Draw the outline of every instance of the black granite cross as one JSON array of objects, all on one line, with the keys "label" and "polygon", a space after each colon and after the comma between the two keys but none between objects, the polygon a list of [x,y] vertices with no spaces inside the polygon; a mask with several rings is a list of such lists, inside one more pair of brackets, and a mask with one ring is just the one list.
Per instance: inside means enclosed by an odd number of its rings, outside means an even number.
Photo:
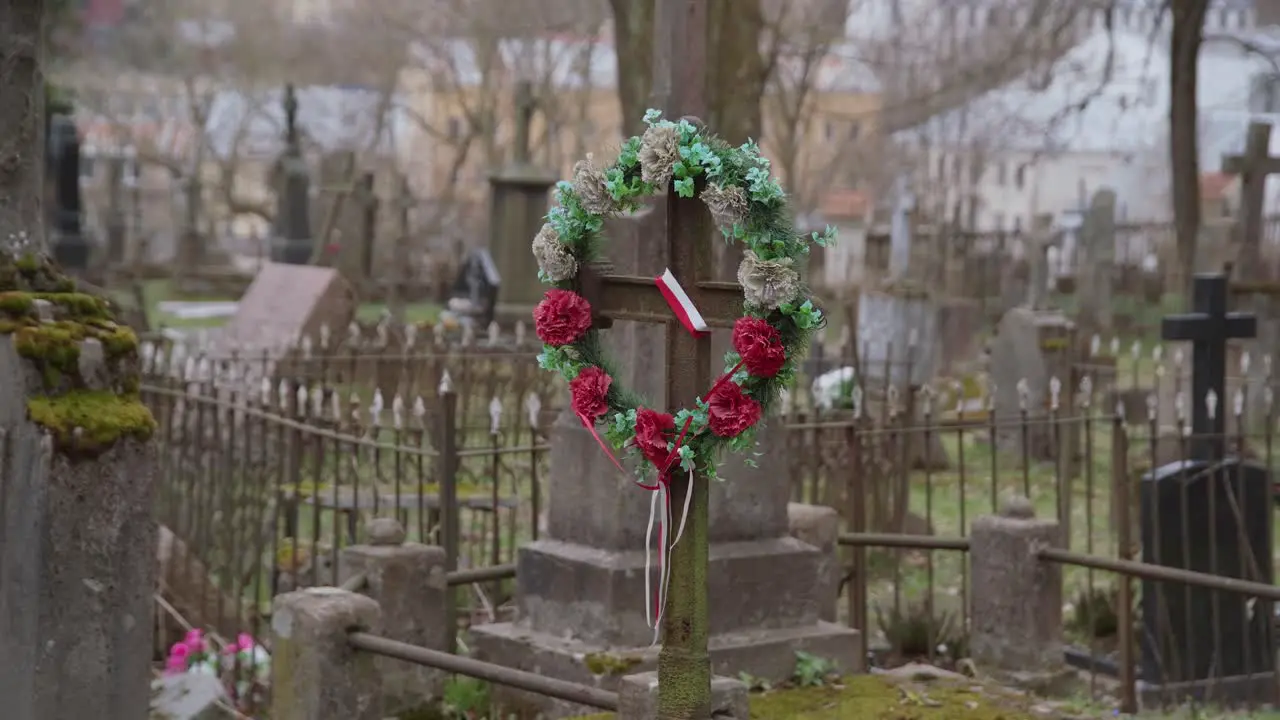
[{"label": "black granite cross", "polygon": [[[1223,457],[1225,433],[1225,408],[1226,350],[1229,339],[1256,337],[1256,318],[1253,314],[1227,312],[1227,276],[1214,274],[1195,275],[1193,313],[1168,316],[1162,320],[1162,339],[1192,342],[1192,433],[1191,458],[1199,460],[1216,460]],[[1216,407],[1211,415],[1206,400],[1211,390],[1216,397]]]}]

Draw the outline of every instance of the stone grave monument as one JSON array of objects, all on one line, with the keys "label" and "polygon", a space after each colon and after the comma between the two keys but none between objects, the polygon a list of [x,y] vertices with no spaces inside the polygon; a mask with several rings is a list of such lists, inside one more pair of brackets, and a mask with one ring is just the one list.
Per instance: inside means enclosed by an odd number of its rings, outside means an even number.
[{"label": "stone grave monument", "polygon": [[1115,222],[1116,204],[1116,193],[1109,189],[1104,189],[1094,193],[1080,231],[1081,267],[1083,271],[1077,274],[1079,287],[1077,320],[1083,332],[1090,334],[1097,333],[1108,335],[1113,329],[1113,287],[1115,268],[1116,234]]},{"label": "stone grave monument", "polygon": [[[518,622],[473,626],[473,645],[478,655],[487,661],[615,690],[621,676],[655,668],[658,654],[645,613],[645,524],[650,498],[614,468],[576,418],[566,413],[552,427],[547,536],[520,548],[517,581]],[[789,536],[787,473],[781,433],[764,434],[757,468],[749,468],[739,459],[729,458],[718,471],[726,481],[712,484],[710,498],[708,591],[712,664],[715,673],[736,677],[740,671],[777,682],[793,673],[797,649],[836,660],[847,671],[861,668],[856,630],[819,620],[823,607],[823,557],[816,549]],[[527,694],[499,691],[506,698],[553,714],[573,709]]]},{"label": "stone grave monument", "polygon": [[[1053,429],[1047,419],[1051,409],[1051,382],[1055,377],[1059,382],[1059,401],[1064,408],[1070,400],[1073,362],[1076,353],[1075,324],[1064,314],[1047,306],[1046,293],[1049,277],[1045,247],[1051,221],[1050,216],[1041,216],[1029,237],[1028,258],[1029,262],[1028,295],[1023,306],[1008,311],[1000,321],[992,345],[990,360],[990,375],[994,388],[994,408],[998,442],[1008,449],[1020,452],[1025,438],[1029,457],[1035,460],[1048,460],[1058,457]],[[1024,412],[1029,424],[1024,434],[1022,425]]]},{"label": "stone grave monument", "polygon": [[530,254],[530,243],[542,225],[548,206],[548,192],[557,179],[553,174],[535,165],[531,159],[530,146],[531,127],[537,107],[531,84],[524,82],[517,89],[518,114],[512,163],[490,177],[491,197],[489,237],[489,248],[495,258],[498,274],[507,281],[499,287],[497,302],[497,320],[505,325],[521,321],[526,322],[545,291],[536,276]]},{"label": "stone grave monument", "polygon": [[267,263],[259,272],[239,303],[235,314],[215,338],[212,355],[220,357],[228,356],[234,346],[261,357],[264,352],[271,359],[264,371],[273,378],[277,371],[276,365],[294,348],[302,337],[317,338],[323,325],[337,331],[348,326],[355,316],[357,303],[353,290],[338,270],[316,266]]},{"label": "stone grave monument", "polygon": [[0,399],[0,691],[7,720],[55,720],[65,718],[124,720],[149,717],[157,529],[151,514],[156,464],[151,438],[156,422],[138,397],[139,367],[136,335],[114,319],[105,300],[75,291],[75,284],[49,260],[0,248]]},{"label": "stone grave monument", "polygon": [[80,184],[81,162],[80,141],[74,121],[70,116],[58,114],[50,119],[48,134],[47,181],[51,190],[49,199],[49,241],[54,259],[70,272],[81,277],[91,270],[94,248],[83,228],[84,206]]},{"label": "stone grave monument", "polygon": [[276,168],[277,196],[277,207],[271,253],[273,262],[297,265],[309,264],[313,250],[313,241],[310,218],[310,182],[306,161],[303,156],[297,123],[298,104],[294,86],[290,83],[286,88],[284,96],[285,126],[285,149]]},{"label": "stone grave monument", "polygon": [[897,180],[890,232],[889,280],[880,290],[863,291],[858,302],[857,335],[864,375],[867,379],[895,385],[901,389],[928,384],[937,372],[939,360],[938,335],[939,311],[927,290],[911,276],[912,229],[910,218],[916,204],[906,176]]},{"label": "stone grave monument", "polygon": [[[1270,473],[1262,465],[1227,454],[1225,403],[1227,339],[1253,337],[1257,323],[1253,315],[1227,312],[1227,279],[1220,275],[1197,275],[1194,281],[1194,313],[1164,318],[1162,336],[1167,340],[1192,342],[1193,352],[1190,411],[1192,426],[1188,460],[1163,465],[1144,476],[1139,487],[1143,562],[1270,584],[1274,581],[1269,496]],[[1161,702],[1171,699],[1240,701],[1274,695],[1276,661],[1272,603],[1262,599],[1195,586],[1144,580],[1142,587],[1142,695]]]}]

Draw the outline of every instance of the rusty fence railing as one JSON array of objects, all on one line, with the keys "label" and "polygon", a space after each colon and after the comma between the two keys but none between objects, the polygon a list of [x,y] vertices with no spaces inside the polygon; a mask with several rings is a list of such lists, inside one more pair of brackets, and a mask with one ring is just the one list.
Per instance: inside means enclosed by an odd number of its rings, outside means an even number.
[{"label": "rusty fence railing", "polygon": [[547,677],[537,674],[418,646],[363,632],[353,632],[348,635],[348,641],[354,649],[489,682],[495,684],[536,693],[548,697],[603,710],[616,712],[619,708],[618,693]]}]

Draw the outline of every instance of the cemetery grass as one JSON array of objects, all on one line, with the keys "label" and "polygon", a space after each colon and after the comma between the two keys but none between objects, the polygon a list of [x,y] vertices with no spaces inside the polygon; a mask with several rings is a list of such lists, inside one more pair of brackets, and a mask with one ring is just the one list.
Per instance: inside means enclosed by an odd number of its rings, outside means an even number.
[{"label": "cemetery grass", "polygon": [[[839,682],[815,687],[786,688],[753,693],[750,698],[751,717],[763,720],[843,720],[854,718],[861,720],[1022,720],[1037,717],[1031,712],[1029,700],[996,687],[988,687],[968,682],[956,684],[940,681],[926,683],[898,682],[878,675],[862,675],[845,678]],[[611,720],[615,715],[606,713],[585,717],[578,720]]]}]

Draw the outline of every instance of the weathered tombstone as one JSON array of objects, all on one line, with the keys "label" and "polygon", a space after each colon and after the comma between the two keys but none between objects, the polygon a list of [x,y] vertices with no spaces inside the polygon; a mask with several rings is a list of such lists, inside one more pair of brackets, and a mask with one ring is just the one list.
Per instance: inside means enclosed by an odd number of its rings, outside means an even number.
[{"label": "weathered tombstone", "polygon": [[[1060,311],[1022,307],[1007,312],[998,325],[991,352],[990,373],[994,388],[995,421],[999,427],[997,439],[1002,446],[1021,452],[1025,441],[1027,455],[1034,460],[1049,460],[1058,456],[1052,424],[1046,421],[1052,408],[1052,380],[1058,379],[1059,402],[1071,391],[1067,387],[1071,374],[1075,343],[1075,325]],[[1023,418],[1028,421],[1024,433]]]},{"label": "weathered tombstone", "polygon": [[156,528],[151,515],[155,460],[150,439],[156,423],[139,399],[137,338],[128,328],[115,324],[105,300],[75,292],[75,284],[47,259],[0,250],[0,411],[0,691],[7,720],[36,720],[89,717],[119,720],[147,717],[150,696]]},{"label": "weathered tombstone", "polygon": [[50,211],[50,242],[54,259],[70,272],[82,274],[90,269],[93,248],[83,230],[83,204],[80,183],[80,142],[74,121],[67,115],[54,115],[49,124],[49,174],[53,189]]},{"label": "weathered tombstone", "polygon": [[309,264],[313,250],[313,242],[309,212],[310,182],[305,158],[303,157],[297,125],[297,100],[294,86],[290,83],[286,88],[284,99],[286,126],[285,138],[286,144],[277,168],[277,206],[271,257],[274,262],[295,265]]},{"label": "weathered tombstone", "polygon": [[529,142],[533,118],[537,105],[531,85],[526,82],[518,87],[518,113],[512,163],[490,176],[491,198],[489,236],[489,248],[494,256],[498,273],[508,281],[501,286],[498,297],[497,315],[500,322],[506,324],[527,320],[545,291],[535,274],[528,271],[532,267],[526,238],[533,237],[541,226],[548,207],[548,192],[557,179],[552,173],[533,164],[530,153]]},{"label": "weathered tombstone", "polygon": [[[1227,339],[1253,336],[1257,325],[1253,315],[1227,312],[1227,281],[1223,275],[1196,276],[1194,313],[1164,318],[1163,339],[1193,342],[1193,362],[1191,398],[1192,433],[1187,445],[1190,459],[1161,466],[1143,477],[1140,491],[1143,562],[1271,584],[1273,574],[1268,471],[1260,465],[1228,455],[1225,430]],[[1272,604],[1266,600],[1186,584],[1142,581],[1142,651],[1144,695],[1167,700],[1169,694],[1215,701],[1270,697],[1275,688],[1275,648]]]},{"label": "weathered tombstone", "polygon": [[908,278],[912,251],[911,213],[915,210],[915,198],[910,189],[909,180],[906,176],[900,175],[895,181],[894,206],[891,219],[890,236],[889,274],[891,281],[899,281]]},{"label": "weathered tombstone", "polygon": [[503,282],[493,259],[485,248],[477,248],[468,253],[454,282],[447,305],[449,311],[465,322],[470,323],[479,328],[486,328],[494,321],[497,302]]},{"label": "weathered tombstone", "polygon": [[938,370],[938,309],[924,285],[913,281],[911,262],[912,235],[911,214],[914,209],[914,197],[909,191],[905,178],[899,178],[891,223],[889,280],[882,289],[862,291],[858,303],[857,330],[864,376],[869,379],[896,385],[903,389],[909,386],[921,386],[931,381]]},{"label": "weathered tombstone", "polygon": [[1088,270],[1079,274],[1078,311],[1077,319],[1083,331],[1091,333],[1109,333],[1112,329],[1113,312],[1112,291],[1116,244],[1115,217],[1116,195],[1113,190],[1103,189],[1094,194],[1080,232],[1081,252],[1081,267]]},{"label": "weathered tombstone", "polygon": [[123,262],[125,258],[125,241],[126,227],[124,201],[126,160],[133,159],[133,154],[124,150],[132,150],[131,147],[117,150],[108,156],[107,171],[107,206],[105,216],[106,244],[106,261],[113,266]]},{"label": "weathered tombstone", "polygon": [[237,345],[253,352],[266,353],[272,360],[269,367],[263,369],[268,376],[274,376],[276,362],[303,337],[318,338],[322,326],[338,331],[347,326],[355,316],[356,298],[350,286],[336,269],[321,267],[267,263],[259,272],[238,304],[236,313],[218,336],[218,342],[228,346]]}]

